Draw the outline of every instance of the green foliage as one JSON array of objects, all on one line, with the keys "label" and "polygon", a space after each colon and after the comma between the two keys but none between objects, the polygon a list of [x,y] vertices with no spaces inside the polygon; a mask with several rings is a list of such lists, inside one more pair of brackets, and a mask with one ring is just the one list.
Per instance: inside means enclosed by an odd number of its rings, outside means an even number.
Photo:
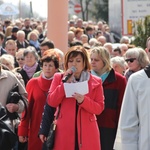
[{"label": "green foliage", "polygon": [[133,23],[133,29],[134,41],[133,39],[132,44],[136,45],[134,46],[139,46],[145,49],[146,47],[146,43],[147,39],[150,35],[150,15],[148,16],[147,16],[143,19],[139,19],[139,20]]},{"label": "green foliage", "polygon": [[95,17],[96,21],[103,20],[107,22],[108,22],[108,0],[99,0],[101,1],[96,0],[94,4],[95,9],[92,11],[91,12],[93,17]]}]

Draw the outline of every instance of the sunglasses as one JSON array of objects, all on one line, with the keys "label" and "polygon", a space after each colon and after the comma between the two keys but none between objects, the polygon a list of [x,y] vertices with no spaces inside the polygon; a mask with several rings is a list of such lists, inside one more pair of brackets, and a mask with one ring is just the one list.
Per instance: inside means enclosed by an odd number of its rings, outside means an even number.
[{"label": "sunglasses", "polygon": [[135,62],[133,61],[137,59],[135,58],[128,58],[130,59],[126,59],[124,60],[128,63],[129,61],[130,63]]},{"label": "sunglasses", "polygon": [[24,60],[24,58],[18,58],[17,61]]}]

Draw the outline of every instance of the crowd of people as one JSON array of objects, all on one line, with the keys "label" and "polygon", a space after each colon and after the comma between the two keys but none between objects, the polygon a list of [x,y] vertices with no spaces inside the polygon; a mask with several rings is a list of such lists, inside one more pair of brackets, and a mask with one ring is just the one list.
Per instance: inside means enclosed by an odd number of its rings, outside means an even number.
[{"label": "crowd of people", "polygon": [[[150,75],[149,71],[150,55],[150,38],[148,38],[145,44],[145,49],[131,44],[128,36],[122,36],[120,40],[113,38],[108,25],[105,21],[100,21],[96,23],[91,21],[84,21],[80,18],[68,21],[68,48],[65,54],[59,49],[55,47],[55,43],[47,38],[47,29],[45,21],[38,21],[27,18],[13,22],[6,20],[0,26],[0,102],[6,109],[9,113],[17,112],[20,116],[16,125],[15,119],[11,121],[12,130],[17,134],[18,138],[14,146],[9,149],[16,150],[47,150],[46,141],[51,124],[59,108],[60,112],[57,120],[57,124],[54,147],[53,150],[145,150],[149,150],[149,116],[149,79]],[[20,99],[17,104],[7,102],[9,92],[17,82],[19,86],[19,93],[25,102],[24,104]],[[75,84],[77,83],[86,83],[87,93],[83,94],[80,85],[77,91],[74,90],[71,96],[67,97],[66,86],[69,84]],[[67,77],[64,83],[63,79]]]}]

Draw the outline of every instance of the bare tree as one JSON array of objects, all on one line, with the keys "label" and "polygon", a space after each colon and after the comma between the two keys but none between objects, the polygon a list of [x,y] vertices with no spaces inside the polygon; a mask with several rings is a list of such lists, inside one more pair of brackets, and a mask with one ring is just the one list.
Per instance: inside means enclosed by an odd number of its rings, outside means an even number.
[{"label": "bare tree", "polygon": [[[88,20],[89,14],[89,6],[91,1],[92,3],[92,0],[80,0],[80,3],[82,11],[82,19],[84,20]],[[83,5],[84,3],[85,5],[86,6]]]}]

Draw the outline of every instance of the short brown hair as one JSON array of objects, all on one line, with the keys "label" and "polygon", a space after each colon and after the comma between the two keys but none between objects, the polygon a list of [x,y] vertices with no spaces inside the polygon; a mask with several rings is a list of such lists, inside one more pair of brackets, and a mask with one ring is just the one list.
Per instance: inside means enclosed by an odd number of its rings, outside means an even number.
[{"label": "short brown hair", "polygon": [[68,62],[70,58],[75,57],[80,54],[83,59],[84,66],[84,70],[87,71],[88,70],[89,71],[91,67],[90,68],[90,64],[87,51],[86,50],[83,46],[74,46],[70,48],[69,49],[65,55],[64,66],[66,71],[68,68]]},{"label": "short brown hair", "polygon": [[74,33],[75,33],[76,36],[79,32],[83,32],[83,29],[79,28],[77,28]]},{"label": "short brown hair", "polygon": [[42,67],[44,62],[48,62],[53,61],[56,69],[60,68],[59,67],[59,57],[57,53],[54,49],[50,49],[45,51],[43,56],[40,61],[41,61],[41,62]]}]

